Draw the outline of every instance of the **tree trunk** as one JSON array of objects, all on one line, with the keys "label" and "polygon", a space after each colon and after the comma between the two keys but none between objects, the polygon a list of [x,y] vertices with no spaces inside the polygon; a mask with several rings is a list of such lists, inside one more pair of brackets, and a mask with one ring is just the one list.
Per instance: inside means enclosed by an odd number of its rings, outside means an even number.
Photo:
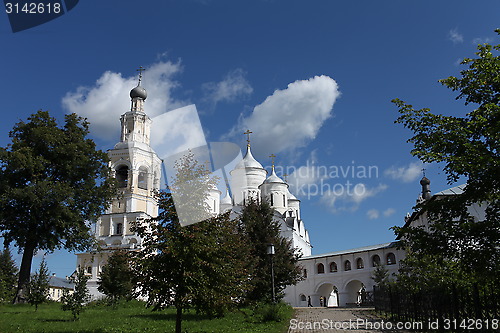
[{"label": "tree trunk", "polygon": [[182,316],[182,309],[179,305],[179,307],[177,307],[176,318],[176,333],[183,333],[181,332]]},{"label": "tree trunk", "polygon": [[26,303],[28,294],[28,285],[30,280],[32,260],[33,259],[34,251],[37,245],[35,241],[27,241],[24,248],[22,260],[19,273],[18,286],[16,294],[13,301],[14,304],[22,303]]}]

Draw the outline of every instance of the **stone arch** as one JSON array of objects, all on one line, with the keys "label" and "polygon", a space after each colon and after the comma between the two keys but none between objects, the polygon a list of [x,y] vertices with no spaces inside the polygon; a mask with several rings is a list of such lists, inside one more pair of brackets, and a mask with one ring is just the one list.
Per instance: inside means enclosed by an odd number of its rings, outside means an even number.
[{"label": "stone arch", "polygon": [[302,294],[300,294],[299,297],[299,302],[301,303],[299,303],[301,307],[306,307],[307,305],[307,299],[306,295]]},{"label": "stone arch", "polygon": [[120,188],[124,188],[128,187],[129,182],[130,178],[130,169],[129,165],[125,164],[119,164],[114,168],[115,172],[115,177],[117,181],[119,189]]},{"label": "stone arch", "polygon": [[396,258],[394,254],[395,253],[389,252],[386,256],[386,264],[388,265],[392,265],[396,264]]},{"label": "stone arch", "polygon": [[356,268],[359,269],[363,269],[364,267],[364,263],[363,259],[359,257],[359,258],[356,259]]},{"label": "stone arch", "polygon": [[323,306],[330,307],[338,307],[339,305],[339,301],[338,288],[334,285],[331,283],[326,282],[322,284],[317,288],[316,293],[316,298],[318,299],[313,302],[313,305],[317,306],[321,305],[320,302],[320,297],[323,297],[324,301]]},{"label": "stone arch", "polygon": [[342,304],[346,306],[354,306],[358,300],[358,294],[360,291],[364,286],[364,285],[361,281],[357,280],[351,280],[344,286],[344,291],[341,296],[343,296],[342,299]]},{"label": "stone arch", "polygon": [[129,244],[131,248],[135,248],[137,247],[138,241],[136,238],[130,238],[129,240]]}]

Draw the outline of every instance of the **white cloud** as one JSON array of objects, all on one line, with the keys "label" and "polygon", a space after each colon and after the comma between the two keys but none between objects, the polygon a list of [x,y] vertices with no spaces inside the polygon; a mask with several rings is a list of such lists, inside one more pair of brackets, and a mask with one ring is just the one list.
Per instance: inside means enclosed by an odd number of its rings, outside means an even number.
[{"label": "white cloud", "polygon": [[388,169],[383,172],[387,177],[407,183],[416,180],[421,174],[423,166],[422,162],[411,162],[408,167],[398,167],[392,166]]},{"label": "white cloud", "polygon": [[174,154],[198,147],[206,145],[205,137],[195,105],[190,105],[178,109],[161,114],[152,119],[152,124],[151,133],[155,133],[151,137],[151,145],[161,159],[163,159]]},{"label": "white cloud", "polygon": [[331,211],[335,213],[343,211],[351,211],[353,212],[357,210],[362,202],[369,198],[374,196],[386,190],[388,186],[384,184],[379,184],[378,186],[371,188],[362,183],[357,183],[349,187],[345,186],[343,188],[339,186],[330,190],[324,191],[320,201],[323,205],[327,206]]},{"label": "white cloud", "polygon": [[299,80],[289,84],[285,90],[277,90],[262,103],[256,106],[248,117],[242,117],[238,125],[233,128],[227,136],[232,139],[241,137],[241,133],[248,129],[252,130],[252,146],[257,155],[261,155],[293,150],[298,147],[305,146],[310,140],[314,139],[325,121],[332,115],[332,109],[336,100],[340,95],[337,84],[332,78],[323,75],[304,80]]},{"label": "white cloud", "polygon": [[[76,91],[68,92],[62,99],[63,108],[69,112],[73,112],[88,119],[91,124],[92,135],[105,140],[118,140],[120,128],[119,117],[130,109],[130,102],[129,91],[137,85],[137,76],[123,77],[121,73],[105,71],[93,86],[79,86]],[[145,104],[145,111],[152,118],[165,112],[187,104],[172,97],[172,90],[180,85],[174,80],[174,76],[183,70],[180,62],[175,63],[168,61],[160,61],[149,66],[144,74],[142,86],[148,91],[148,97]]]},{"label": "white cloud", "polygon": [[472,44],[476,45],[479,44],[489,43],[493,42],[493,39],[489,37],[477,37],[479,38],[475,38],[472,40]]},{"label": "white cloud", "polygon": [[389,217],[391,216],[395,213],[395,209],[391,208],[386,209],[383,213],[384,217]]},{"label": "white cloud", "polygon": [[372,209],[368,210],[366,214],[369,220],[370,219],[371,220],[380,218],[381,215],[385,216],[383,217],[388,217],[392,216],[395,212],[396,211],[392,208],[388,208],[382,212],[376,209]]},{"label": "white cloud", "polygon": [[367,211],[367,215],[370,220],[374,219],[378,219],[380,216],[380,215],[379,211],[375,209],[372,209]]},{"label": "white cloud", "polygon": [[202,88],[205,93],[205,99],[213,103],[214,105],[221,101],[230,102],[235,100],[238,98],[250,95],[253,91],[253,89],[248,81],[246,80],[244,71],[240,69],[236,69],[236,70],[229,72],[221,82],[211,82],[203,84]]},{"label": "white cloud", "polygon": [[450,30],[448,34],[448,39],[452,41],[455,44],[462,43],[464,39],[462,34],[459,33],[457,28]]}]

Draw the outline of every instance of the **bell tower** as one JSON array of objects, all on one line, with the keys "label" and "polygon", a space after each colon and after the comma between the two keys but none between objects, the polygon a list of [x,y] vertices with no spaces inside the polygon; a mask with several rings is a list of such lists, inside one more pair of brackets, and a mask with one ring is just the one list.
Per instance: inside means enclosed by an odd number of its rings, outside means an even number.
[{"label": "bell tower", "polygon": [[97,251],[78,254],[78,265],[85,268],[90,278],[88,285],[89,290],[94,297],[102,296],[97,290],[98,275],[110,254],[113,250],[123,249],[133,251],[142,249],[142,239],[133,230],[134,223],[158,216],[158,204],[154,194],[160,189],[161,161],[150,145],[150,139],[151,119],[145,112],[144,108],[147,92],[141,85],[144,68],[140,67],[138,85],[130,91],[131,108],[120,117],[121,131],[120,140],[114,147],[107,152],[110,160],[110,166],[117,181],[117,195],[108,209],[97,221],[94,233],[98,243]]}]

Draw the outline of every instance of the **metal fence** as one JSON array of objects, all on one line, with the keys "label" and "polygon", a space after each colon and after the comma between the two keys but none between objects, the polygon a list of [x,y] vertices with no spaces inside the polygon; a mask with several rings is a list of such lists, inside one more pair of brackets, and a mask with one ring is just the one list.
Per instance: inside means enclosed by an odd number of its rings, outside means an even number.
[{"label": "metal fence", "polygon": [[500,332],[500,295],[499,286],[494,284],[488,285],[475,285],[457,288],[455,285],[435,287],[412,291],[393,286],[381,288],[374,288],[374,301],[375,309],[388,315],[391,321],[398,322],[421,322],[425,331],[447,331],[452,332],[465,331]]}]

